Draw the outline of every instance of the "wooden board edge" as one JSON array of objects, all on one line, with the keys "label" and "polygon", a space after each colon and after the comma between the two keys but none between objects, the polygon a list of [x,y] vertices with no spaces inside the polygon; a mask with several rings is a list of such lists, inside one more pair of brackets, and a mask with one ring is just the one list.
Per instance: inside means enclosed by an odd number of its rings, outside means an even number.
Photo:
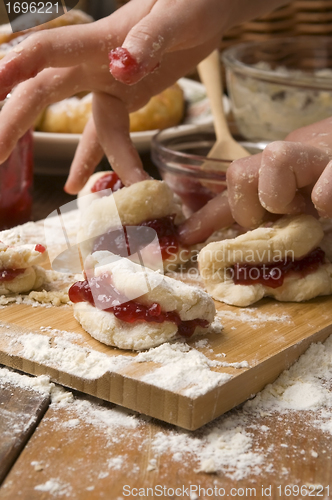
[{"label": "wooden board edge", "polygon": [[[332,333],[332,326],[331,324],[318,332],[292,345],[256,366],[237,375],[227,382],[227,392],[223,386],[219,386],[217,390],[203,396],[194,400],[192,412],[192,421],[189,430],[196,430],[206,424],[254,396],[269,384],[274,382],[283,371],[289,369],[308,348],[313,343],[324,342]],[[211,414],[211,405],[214,405],[213,419],[206,417]],[[269,366],[270,376],[266,377],[267,366]],[[204,408],[204,413],[200,410]],[[271,371],[271,363],[273,367]]]}]

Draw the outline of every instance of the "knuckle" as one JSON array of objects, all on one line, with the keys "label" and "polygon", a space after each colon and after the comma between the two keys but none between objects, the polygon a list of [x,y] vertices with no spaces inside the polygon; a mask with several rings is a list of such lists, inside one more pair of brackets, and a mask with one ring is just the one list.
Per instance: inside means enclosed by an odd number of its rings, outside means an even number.
[{"label": "knuckle", "polygon": [[241,186],[247,182],[248,178],[248,173],[244,166],[241,162],[237,161],[234,161],[229,167],[226,174],[227,182],[230,187],[234,188],[239,185],[241,185]]}]

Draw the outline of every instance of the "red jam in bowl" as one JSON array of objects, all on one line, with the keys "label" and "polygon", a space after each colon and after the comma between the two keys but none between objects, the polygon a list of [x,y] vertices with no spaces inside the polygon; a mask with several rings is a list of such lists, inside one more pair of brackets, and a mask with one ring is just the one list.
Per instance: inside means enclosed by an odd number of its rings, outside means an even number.
[{"label": "red jam in bowl", "polygon": [[284,261],[266,265],[257,265],[237,264],[232,268],[233,272],[233,276],[232,277],[235,284],[244,285],[262,284],[271,288],[277,288],[283,285],[284,280],[286,276],[292,273],[296,273],[303,277],[317,270],[320,265],[324,263],[325,255],[324,251],[320,248],[316,248],[307,255],[301,259],[295,260],[289,258]]},{"label": "red jam in bowl", "polygon": [[[192,336],[197,326],[205,328],[209,325],[208,320],[197,319],[186,321],[182,321],[176,311],[164,312],[159,303],[153,303],[148,306],[144,305],[132,300],[120,302],[125,299],[117,289],[112,285],[110,274],[104,273],[99,276],[91,278],[83,281],[74,283],[69,290],[69,298],[74,303],[87,302],[96,307],[105,311],[113,313],[119,320],[129,323],[142,322],[151,322],[160,324],[167,321],[175,323],[178,328],[178,333],[184,337],[188,337]],[[98,296],[97,302],[93,299]]]}]

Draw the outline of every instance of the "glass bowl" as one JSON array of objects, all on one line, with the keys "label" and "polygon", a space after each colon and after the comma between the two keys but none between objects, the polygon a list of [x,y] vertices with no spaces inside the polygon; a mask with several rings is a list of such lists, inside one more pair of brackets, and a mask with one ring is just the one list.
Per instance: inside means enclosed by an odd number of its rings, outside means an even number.
[{"label": "glass bowl", "polygon": [[231,103],[232,111],[239,132],[246,140],[277,140],[284,139],[288,133],[298,128],[319,121],[332,115],[332,38],[317,36],[313,37],[299,37],[277,38],[261,42],[247,42],[236,45],[222,52],[222,59],[225,67],[228,91]]},{"label": "glass bowl", "polygon": [[[189,214],[198,210],[217,194],[226,189],[226,175],[225,171],[232,161],[206,157],[216,140],[214,132],[204,131],[190,134],[178,132],[173,129],[166,129],[158,133],[152,138],[151,149],[151,157],[153,162],[157,167],[161,177],[182,200]],[[252,154],[261,152],[267,143],[260,143],[240,142]]]}]

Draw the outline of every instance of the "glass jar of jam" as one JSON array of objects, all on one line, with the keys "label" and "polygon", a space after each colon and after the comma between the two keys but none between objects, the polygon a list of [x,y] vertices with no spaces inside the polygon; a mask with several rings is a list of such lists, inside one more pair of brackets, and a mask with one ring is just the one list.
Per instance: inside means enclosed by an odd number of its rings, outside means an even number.
[{"label": "glass jar of jam", "polygon": [[30,220],[32,207],[33,168],[33,137],[32,130],[28,130],[19,140],[10,156],[4,163],[0,164],[0,230],[7,229],[26,222]]}]

